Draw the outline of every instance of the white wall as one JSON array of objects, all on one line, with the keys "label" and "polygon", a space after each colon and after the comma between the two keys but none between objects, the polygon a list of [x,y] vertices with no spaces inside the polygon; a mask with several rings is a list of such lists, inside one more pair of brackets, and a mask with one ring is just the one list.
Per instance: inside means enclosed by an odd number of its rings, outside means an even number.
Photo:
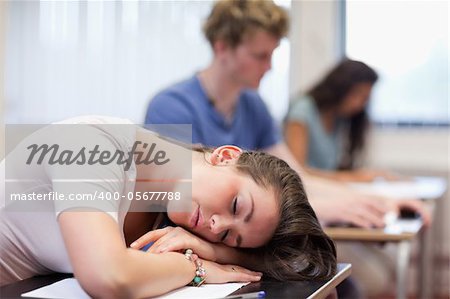
[{"label": "white wall", "polygon": [[408,171],[412,172],[423,171],[434,173],[448,174],[449,170],[449,149],[450,131],[446,128],[435,129],[431,128],[377,128],[372,131],[369,140],[367,158],[369,163],[375,167],[388,168],[393,168],[402,171]]},{"label": "white wall", "polygon": [[5,40],[6,8],[7,2],[0,1],[0,160],[2,160],[4,155],[4,96],[4,60],[5,54],[4,56]]},{"label": "white wall", "polygon": [[299,92],[303,92],[310,88],[333,64],[341,58],[343,53],[341,23],[341,7],[342,3],[339,1],[297,1],[293,0],[291,8],[291,20],[292,20],[290,33],[291,47],[290,85],[289,90],[291,96]]}]

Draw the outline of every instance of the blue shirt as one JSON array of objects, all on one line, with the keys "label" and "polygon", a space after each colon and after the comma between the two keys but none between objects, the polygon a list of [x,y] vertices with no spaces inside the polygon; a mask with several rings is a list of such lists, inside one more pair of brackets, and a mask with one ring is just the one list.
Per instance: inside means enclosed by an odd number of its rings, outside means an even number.
[{"label": "blue shirt", "polygon": [[192,124],[192,140],[185,140],[179,136],[169,133],[169,137],[175,138],[184,142],[200,143],[204,145],[213,147],[227,144],[236,145],[242,148],[250,150],[265,149],[280,142],[281,136],[279,129],[264,103],[256,91],[245,90],[240,93],[232,120],[228,121],[217,111],[209,100],[196,74],[191,78],[170,87],[157,94],[150,102],[145,119],[145,124]]},{"label": "blue shirt", "polygon": [[307,165],[314,168],[329,170],[335,170],[339,167],[342,151],[341,137],[342,129],[342,122],[338,121],[332,132],[327,132],[322,123],[319,112],[313,99],[309,97],[302,97],[304,98],[297,99],[291,103],[287,117],[287,120],[301,123],[307,127],[308,133]]}]

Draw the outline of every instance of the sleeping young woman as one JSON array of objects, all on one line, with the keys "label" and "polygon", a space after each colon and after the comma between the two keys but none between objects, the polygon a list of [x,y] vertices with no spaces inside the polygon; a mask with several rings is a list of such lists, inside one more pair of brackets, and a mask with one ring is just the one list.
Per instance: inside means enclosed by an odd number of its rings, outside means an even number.
[{"label": "sleeping young woman", "polygon": [[[1,164],[3,178],[2,207],[0,213],[1,285],[43,274],[54,272],[74,273],[83,289],[92,297],[123,298],[137,298],[160,295],[188,284],[217,283],[236,281],[259,281],[263,274],[278,279],[328,279],[336,272],[336,253],[334,244],[324,233],[309,203],[300,178],[285,162],[267,154],[254,152],[244,152],[234,146],[224,146],[211,150],[195,151],[166,140],[152,132],[130,124],[118,126],[109,124],[128,123],[122,120],[103,117],[80,117],[43,128],[26,137],[7,157]],[[155,206],[143,194],[164,193],[173,195],[171,199],[159,200],[165,207]],[[54,200],[26,200],[11,202],[16,194],[29,199],[40,194]],[[82,194],[102,194],[102,200],[80,200]],[[177,226],[156,229],[168,221]],[[138,249],[151,242],[155,242],[147,251]],[[117,153],[123,153],[122,161]],[[132,157],[126,160],[126,152]],[[187,198],[175,200],[175,196]]]}]

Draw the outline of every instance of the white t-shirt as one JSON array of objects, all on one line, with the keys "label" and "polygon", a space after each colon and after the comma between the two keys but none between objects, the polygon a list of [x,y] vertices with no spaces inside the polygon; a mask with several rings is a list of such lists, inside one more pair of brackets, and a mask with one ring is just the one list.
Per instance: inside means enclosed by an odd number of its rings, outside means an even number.
[{"label": "white t-shirt", "polygon": [[[40,165],[36,163],[25,164],[30,151],[12,151],[0,165],[1,182],[0,187],[0,285],[6,284],[40,274],[55,272],[71,273],[72,269],[56,217],[63,211],[75,207],[92,208],[106,212],[117,222],[123,237],[124,218],[129,208],[129,200],[112,200],[99,203],[99,201],[57,201],[53,200],[37,201],[20,201],[12,203],[10,199],[13,193],[26,196],[32,193],[41,194],[56,192],[67,196],[72,193],[81,194],[91,194],[95,192],[101,192],[113,194],[126,194],[134,191],[136,172],[134,161],[126,168],[118,163],[87,165],[79,165],[75,163],[71,165],[64,165],[44,163]],[[135,141],[135,128],[130,121],[116,118],[95,116],[84,116],[70,119],[44,128],[35,132],[21,142],[18,147],[23,149],[30,144],[51,144],[58,143],[60,150],[80,147],[80,143],[88,149],[96,145],[103,151],[115,152],[119,150],[125,153],[129,152]]]}]

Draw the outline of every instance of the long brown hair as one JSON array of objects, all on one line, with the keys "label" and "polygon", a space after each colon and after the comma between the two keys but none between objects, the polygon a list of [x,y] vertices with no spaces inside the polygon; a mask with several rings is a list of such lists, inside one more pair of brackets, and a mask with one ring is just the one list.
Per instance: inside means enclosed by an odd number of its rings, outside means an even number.
[{"label": "long brown hair", "polygon": [[[371,68],[362,62],[346,59],[344,59],[329,72],[327,76],[310,90],[308,94],[313,98],[320,113],[332,110],[336,110],[342,103],[346,96],[355,85],[361,83],[369,83],[373,85],[378,79],[377,73]],[[346,147],[343,158],[340,162],[339,169],[350,169],[354,167],[356,157],[360,154],[364,147],[365,143],[365,137],[367,133],[369,123],[367,107],[360,112],[348,118],[349,125],[347,134]]]},{"label": "long brown hair", "polygon": [[239,158],[236,166],[239,171],[250,176],[257,184],[274,190],[279,201],[280,213],[280,220],[274,234],[269,242],[262,247],[254,249],[243,249],[257,254],[261,258],[265,275],[280,280],[323,280],[331,278],[336,273],[336,249],[334,243],[323,231],[314,211],[310,205],[302,182],[299,176],[286,162],[273,156],[260,152],[243,152]]},{"label": "long brown hair", "polygon": [[[337,266],[335,244],[324,232],[313,209],[310,205],[300,176],[283,160],[263,152],[250,151],[241,153],[236,164],[237,171],[250,176],[259,186],[273,190],[278,201],[280,220],[270,241],[262,247],[256,248],[243,248],[242,251],[254,254],[261,259],[262,267],[265,276],[280,280],[327,280],[335,275]],[[196,145],[190,145],[177,141],[165,136],[158,136],[161,138],[197,152],[205,154],[213,152],[212,148]],[[205,155],[205,161],[208,162]]]}]

